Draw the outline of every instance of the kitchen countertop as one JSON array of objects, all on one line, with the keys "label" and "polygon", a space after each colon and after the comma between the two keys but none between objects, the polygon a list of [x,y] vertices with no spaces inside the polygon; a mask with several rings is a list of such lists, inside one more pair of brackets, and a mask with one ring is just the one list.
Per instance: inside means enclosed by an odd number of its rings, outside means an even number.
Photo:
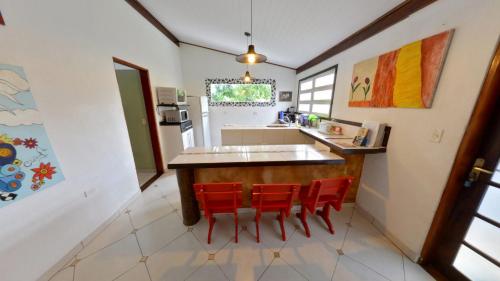
[{"label": "kitchen countertop", "polygon": [[315,128],[300,128],[300,132],[301,132],[326,145],[335,151],[340,153],[347,154],[367,154],[386,153],[386,147],[363,147],[353,146],[352,143],[353,137],[346,136],[342,135],[329,135],[321,133]]},{"label": "kitchen countertop", "polygon": [[275,130],[277,129],[298,130],[302,133],[325,145],[329,147],[334,151],[344,154],[367,154],[386,153],[386,147],[357,147],[352,145],[352,141],[355,136],[335,135],[330,135],[324,134],[319,132],[317,128],[297,127],[293,125],[289,127],[272,127],[253,125],[227,125],[223,127],[222,126],[222,130],[267,130],[271,129]]},{"label": "kitchen countertop", "polygon": [[279,166],[302,165],[337,164],[345,164],[345,159],[325,148],[317,147],[313,145],[254,145],[252,146],[225,146],[203,147],[196,147],[188,148],[167,164],[169,169],[190,168],[240,167],[261,166]]},{"label": "kitchen countertop", "polygon": [[295,126],[294,124],[290,126],[274,126],[256,125],[228,125],[226,124],[225,126],[220,129],[223,130],[262,130],[275,129],[273,130],[280,129],[297,130],[301,128]]}]

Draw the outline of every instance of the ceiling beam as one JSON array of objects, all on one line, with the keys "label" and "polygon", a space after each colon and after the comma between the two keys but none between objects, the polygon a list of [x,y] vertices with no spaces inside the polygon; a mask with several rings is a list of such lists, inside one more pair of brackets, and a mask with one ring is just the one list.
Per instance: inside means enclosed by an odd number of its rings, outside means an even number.
[{"label": "ceiling beam", "polygon": [[386,29],[395,24],[405,19],[414,13],[427,6],[437,1],[438,0],[407,0],[402,3],[364,27],[314,58],[297,68],[296,72],[297,74],[306,70],[354,46]]},{"label": "ceiling beam", "polygon": [[[235,57],[239,55],[225,51],[220,50],[195,44],[182,41],[180,41],[180,43],[192,46],[209,50],[225,54],[230,55]],[[297,70],[295,68],[267,61],[264,63],[280,67],[285,68],[292,70]]]},{"label": "ceiling beam", "polygon": [[168,30],[164,25],[160,23],[161,22],[149,12],[139,1],[135,0],[124,0],[139,13],[148,21],[154,26],[170,40],[179,47],[180,43],[179,39]]}]

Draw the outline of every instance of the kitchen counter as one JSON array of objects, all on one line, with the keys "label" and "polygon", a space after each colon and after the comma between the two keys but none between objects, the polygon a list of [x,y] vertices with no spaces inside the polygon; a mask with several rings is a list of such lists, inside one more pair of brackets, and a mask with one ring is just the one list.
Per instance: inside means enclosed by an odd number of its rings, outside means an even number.
[{"label": "kitchen counter", "polygon": [[[178,183],[181,199],[183,223],[188,226],[196,224],[200,217],[200,212],[193,188],[195,182],[205,183],[222,182],[242,182],[243,207],[250,207],[250,195],[253,183],[298,183],[304,188],[308,187],[313,179],[332,178],[347,175],[352,175],[359,178],[363,162],[358,162],[349,156],[350,165],[346,164],[346,159],[336,153],[332,153],[328,147],[312,145],[255,145],[253,146],[229,146],[199,147],[188,148],[167,164],[169,169],[176,169]],[[354,202],[358,188],[353,186],[349,191],[346,197],[346,202]]]},{"label": "kitchen counter", "polygon": [[337,135],[330,135],[324,134],[320,132],[315,128],[299,128],[300,132],[329,147],[334,151],[344,154],[365,154],[386,153],[386,147],[364,147],[352,146],[353,136]]},{"label": "kitchen counter", "polygon": [[287,143],[300,144],[310,144],[316,141],[328,146],[331,150],[343,154],[365,154],[386,153],[386,147],[359,147],[352,145],[352,141],[359,127],[357,126],[343,125],[346,135],[329,135],[319,132],[317,128],[296,127],[295,125],[288,127],[274,127],[251,125],[227,125],[221,129],[222,141],[223,145],[249,145],[272,144],[283,144]]},{"label": "kitchen counter", "polygon": [[168,169],[189,168],[204,168],[227,167],[267,166],[294,165],[333,164],[342,164],[346,161],[336,154],[329,152],[328,149],[315,147],[314,145],[259,145],[255,146],[216,146],[207,148],[203,147],[197,147],[189,148],[179,155],[168,164]]}]

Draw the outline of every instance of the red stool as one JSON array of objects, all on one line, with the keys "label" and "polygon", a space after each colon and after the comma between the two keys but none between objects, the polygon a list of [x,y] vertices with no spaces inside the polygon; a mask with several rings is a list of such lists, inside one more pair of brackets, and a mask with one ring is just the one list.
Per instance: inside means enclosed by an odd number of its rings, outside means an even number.
[{"label": "red stool", "polygon": [[200,208],[204,210],[204,216],[208,219],[209,225],[208,237],[207,241],[210,245],[212,231],[216,220],[213,216],[213,214],[222,213],[234,213],[235,233],[235,242],[238,243],[238,216],[237,209],[242,206],[242,186],[241,182],[235,182],[233,183],[197,183],[193,185]]},{"label": "red stool", "polygon": [[252,191],[252,203],[251,201],[252,208],[256,209],[255,223],[256,223],[257,242],[260,242],[259,223],[262,212],[279,212],[277,219],[279,219],[283,242],[286,240],[286,235],[284,225],[284,219],[289,216],[293,201],[297,199],[300,188],[300,184],[254,184]]},{"label": "red stool", "polygon": [[[339,212],[342,208],[342,204],[349,188],[353,181],[354,177],[340,177],[338,178],[313,180],[308,190],[304,190],[300,195],[301,205],[301,212],[296,214],[303,224],[307,237],[310,237],[310,230],[307,221],[307,211],[314,214],[320,215],[327,225],[330,233],[334,235],[334,229],[330,220],[330,207],[332,207]],[[316,209],[321,207],[324,209],[316,211]]]}]

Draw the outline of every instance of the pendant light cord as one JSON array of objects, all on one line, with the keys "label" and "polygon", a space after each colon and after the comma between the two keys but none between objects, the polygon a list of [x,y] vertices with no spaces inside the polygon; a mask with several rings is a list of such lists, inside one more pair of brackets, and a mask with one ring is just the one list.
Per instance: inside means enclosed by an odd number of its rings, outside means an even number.
[{"label": "pendant light cord", "polygon": [[251,0],[251,30],[250,35],[251,33],[250,39],[252,45],[253,43],[253,0]]}]

